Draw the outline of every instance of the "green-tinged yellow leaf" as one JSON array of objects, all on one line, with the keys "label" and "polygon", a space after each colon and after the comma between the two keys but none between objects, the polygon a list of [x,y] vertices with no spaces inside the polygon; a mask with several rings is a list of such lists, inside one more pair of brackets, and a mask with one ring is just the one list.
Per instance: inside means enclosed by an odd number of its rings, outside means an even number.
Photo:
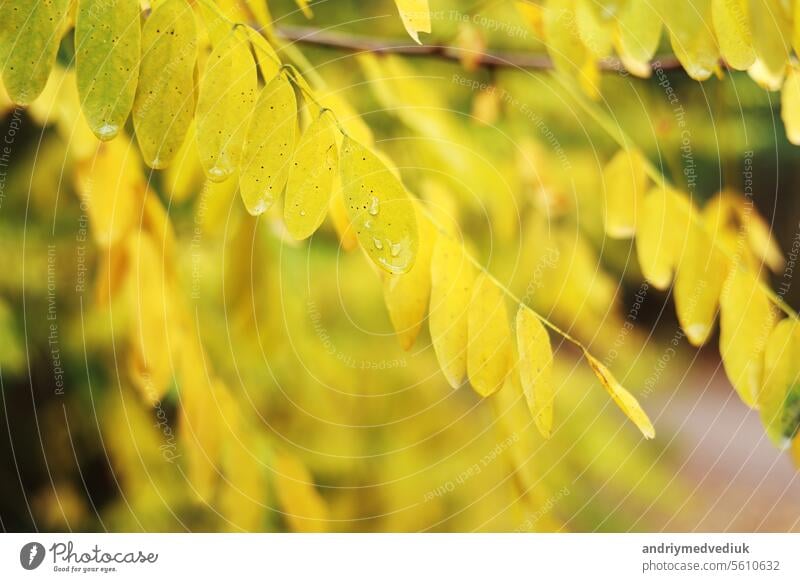
[{"label": "green-tinged yellow leaf", "polygon": [[275,454],[273,466],[276,492],[284,516],[293,532],[325,532],[328,528],[328,509],[326,503],[314,486],[314,482],[307,468],[297,459],[287,453],[281,452]]},{"label": "green-tinged yellow leaf", "polygon": [[4,0],[1,4],[3,23],[0,27],[0,63],[3,67],[2,74],[4,87],[12,101],[24,105],[31,103],[44,89],[56,58],[65,14],[70,3],[69,0]]},{"label": "green-tinged yellow leaf", "polygon": [[730,271],[720,298],[720,352],[728,378],[744,402],[749,406],[755,408],[762,381],[764,351],[771,332],[776,322],[776,315],[759,281],[752,273],[747,272],[735,266]]},{"label": "green-tinged yellow leaf", "polygon": [[194,74],[197,55],[197,34],[194,13],[185,0],[166,0],[157,6],[145,23],[142,34],[142,55],[139,80],[133,107],[133,119],[137,139],[145,162],[153,168],[160,169],[170,164],[182,145],[194,114],[195,100],[195,87]]},{"label": "green-tinged yellow leaf", "polygon": [[297,105],[294,89],[284,75],[278,75],[262,90],[252,114],[247,131],[243,151],[242,171],[239,180],[240,193],[248,212],[253,215],[258,215],[269,209],[282,192],[287,182],[296,139],[297,121]]},{"label": "green-tinged yellow leaf", "polygon": [[786,9],[782,0],[749,0],[749,20],[752,32],[752,40],[757,60],[753,65],[756,79],[765,86],[771,89],[778,89],[783,80],[791,49],[792,31],[792,24],[791,15]]},{"label": "green-tinged yellow leaf", "polygon": [[650,420],[634,396],[623,387],[616,379],[607,367],[587,352],[585,352],[585,357],[603,386],[608,392],[616,404],[626,415],[629,419],[633,421],[642,433],[647,439],[651,439],[655,437],[655,430]]},{"label": "green-tinged yellow leaf", "polygon": [[628,1],[620,10],[617,22],[617,33],[615,47],[624,65],[634,74],[644,77],[649,77],[651,73],[650,61],[658,48],[662,30],[662,21],[655,8],[653,2],[633,1]]},{"label": "green-tinged yellow leaf", "polygon": [[800,145],[800,70],[795,66],[791,66],[790,71],[783,85],[781,92],[781,116],[786,134],[788,141],[795,145]]},{"label": "green-tinged yellow leaf", "polygon": [[779,445],[784,439],[792,439],[800,426],[800,324],[794,319],[784,319],[776,325],[769,336],[764,354],[763,380],[757,401],[761,417],[769,436]]},{"label": "green-tinged yellow leaf", "polygon": [[397,275],[386,275],[383,280],[384,299],[394,328],[402,349],[410,350],[419,334],[428,308],[431,289],[431,259],[437,235],[436,230],[429,220],[428,220],[417,210],[417,222],[419,230],[419,249],[416,262],[408,273]]},{"label": "green-tinged yellow leaf", "polygon": [[119,139],[99,145],[94,156],[81,161],[76,168],[76,190],[87,209],[94,238],[101,247],[108,247],[120,242],[133,230],[141,215],[145,184],[138,152],[124,135]]},{"label": "green-tinged yellow leaf", "polygon": [[431,20],[429,0],[395,0],[400,15],[407,32],[416,43],[422,44],[419,38],[419,32],[431,33]]},{"label": "green-tinged yellow leaf", "polygon": [[429,313],[429,329],[433,345],[439,364],[446,379],[454,389],[462,385],[467,369],[468,317],[472,292],[477,274],[475,268],[466,256],[463,247],[449,238],[440,235],[435,242],[431,260],[431,293]]},{"label": "green-tinged yellow leaf", "polygon": [[235,10],[233,15],[229,12],[224,5],[230,2],[218,3],[218,7],[223,13],[228,12],[228,14],[222,14],[207,4],[208,3],[202,1],[194,3],[197,7],[207,35],[212,48],[216,48],[226,39],[230,32],[231,28],[231,24],[226,18],[232,18],[234,22],[239,20],[239,15]]},{"label": "green-tinged yellow leaf", "polygon": [[92,130],[100,140],[109,140],[115,137],[123,126],[132,108],[138,80],[141,49],[140,6],[138,0],[80,0],[78,10],[75,33],[77,84],[83,111]]},{"label": "green-tinged yellow leaf", "polygon": [[249,117],[254,106],[257,87],[256,67],[247,39],[239,27],[230,32],[211,53],[201,82],[197,108],[197,141],[201,162],[208,177],[214,181],[225,181],[238,169],[242,156],[242,147]]},{"label": "green-tinged yellow leaf", "polygon": [[749,20],[749,0],[712,0],[712,15],[714,27],[722,56],[730,67],[740,70],[745,70],[752,65],[756,57]]},{"label": "green-tinged yellow leaf", "polygon": [[702,81],[708,79],[719,67],[719,51],[714,34],[711,13],[711,0],[675,0],[660,5],[661,17],[670,36],[673,51],[688,75],[695,80]]},{"label": "green-tinged yellow leaf", "polygon": [[523,391],[533,418],[539,431],[545,438],[549,438],[552,431],[554,389],[551,373],[553,357],[549,335],[537,316],[527,307],[521,306],[516,317],[516,329],[519,373]]},{"label": "green-tinged yellow leaf", "polygon": [[288,233],[296,239],[301,240],[311,236],[322,223],[327,213],[335,176],[338,169],[337,127],[331,114],[323,112],[306,130],[299,141],[290,169],[286,190],[286,198],[284,204],[284,217]]},{"label": "green-tinged yellow leaf", "polygon": [[484,398],[501,389],[510,370],[512,362],[511,333],[504,294],[494,281],[486,273],[480,272],[473,287],[468,310],[467,374],[474,390]]},{"label": "green-tinged yellow leaf", "polygon": [[344,137],[340,165],[342,191],[350,220],[362,247],[370,258],[383,269],[392,274],[407,273],[413,266],[416,258],[419,241],[414,207],[411,199],[398,179],[376,154],[349,137]]},{"label": "green-tinged yellow leaf", "polygon": [[687,199],[681,193],[666,189],[654,188],[644,196],[642,210],[637,217],[636,247],[639,264],[645,279],[656,288],[664,290],[669,286],[679,256],[685,244],[686,233],[689,227],[691,206]]},{"label": "green-tinged yellow leaf", "polygon": [[605,209],[605,231],[611,238],[629,238],[635,233],[637,216],[640,212],[647,185],[647,178],[643,159],[637,150],[620,150],[606,166],[604,173]]}]

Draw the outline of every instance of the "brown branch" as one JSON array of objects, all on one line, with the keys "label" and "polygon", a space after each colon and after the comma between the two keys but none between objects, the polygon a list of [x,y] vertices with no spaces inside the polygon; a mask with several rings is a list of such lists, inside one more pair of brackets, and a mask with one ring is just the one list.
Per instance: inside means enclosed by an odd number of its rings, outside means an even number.
[{"label": "brown branch", "polygon": [[[277,35],[285,40],[300,43],[340,49],[356,52],[390,53],[417,56],[431,56],[459,62],[465,55],[485,67],[502,67],[541,70],[553,69],[553,62],[547,55],[521,52],[502,51],[486,52],[476,56],[468,51],[455,46],[437,45],[419,45],[394,40],[363,36],[355,36],[312,27],[281,26],[276,28]],[[663,70],[681,69],[681,65],[673,55],[667,55],[653,60]],[[598,63],[602,71],[620,71],[625,69],[617,58],[605,58]]]}]

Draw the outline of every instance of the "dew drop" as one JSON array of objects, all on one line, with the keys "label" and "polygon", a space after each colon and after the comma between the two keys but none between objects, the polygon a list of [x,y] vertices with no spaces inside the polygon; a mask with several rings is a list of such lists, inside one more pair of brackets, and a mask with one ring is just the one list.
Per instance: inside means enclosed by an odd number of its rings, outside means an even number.
[{"label": "dew drop", "polygon": [[213,181],[222,181],[229,176],[230,172],[227,170],[218,166],[213,166],[208,170],[209,178]]},{"label": "dew drop", "polygon": [[381,250],[383,249],[383,244],[379,238],[373,238],[373,242],[376,249]]},{"label": "dew drop", "polygon": [[104,141],[109,140],[113,138],[118,134],[119,128],[117,125],[109,124],[105,124],[97,129],[97,134],[100,139]]},{"label": "dew drop", "polygon": [[253,204],[249,210],[251,215],[257,216],[265,212],[269,207],[266,200],[260,199],[254,204]]},{"label": "dew drop", "polygon": [[377,216],[379,212],[380,208],[380,203],[377,197],[371,197],[370,205],[368,211],[371,216]]}]

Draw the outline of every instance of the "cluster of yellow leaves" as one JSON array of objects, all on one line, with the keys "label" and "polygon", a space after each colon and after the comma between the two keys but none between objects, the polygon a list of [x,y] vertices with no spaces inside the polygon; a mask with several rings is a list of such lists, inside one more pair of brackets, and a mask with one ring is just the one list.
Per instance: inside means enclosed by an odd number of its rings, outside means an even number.
[{"label": "cluster of yellow leaves", "polygon": [[[537,427],[543,436],[549,437],[552,431],[555,388],[550,375],[553,354],[548,333],[541,317],[525,305],[517,305],[513,333],[507,306],[506,290],[486,272],[478,268],[462,246],[448,232],[438,231],[432,225],[423,227],[431,236],[432,252],[414,266],[409,273],[387,277],[384,297],[402,347],[409,350],[424,321],[426,303],[429,296],[428,324],[433,347],[444,376],[453,388],[459,388],[467,378],[473,389],[484,399],[502,390],[520,388]],[[584,351],[593,370],[614,401],[635,423],[647,438],[654,437],[654,428],[634,397],[620,385],[606,367]],[[426,225],[427,220],[420,219],[420,225]]]},{"label": "cluster of yellow leaves", "polygon": [[[281,65],[270,45],[248,27],[232,24],[223,13],[199,3],[205,28],[196,26],[196,13],[186,0],[165,0],[157,4],[141,29],[138,1],[126,0],[110,12],[107,3],[84,0],[78,4],[76,31],[77,70],[58,69],[46,86],[31,74],[19,82],[17,66],[36,73],[39,62],[26,62],[27,53],[9,61],[3,75],[25,86],[11,86],[11,99],[19,101],[41,95],[32,108],[45,121],[53,120],[66,135],[78,163],[77,189],[90,217],[95,241],[105,254],[97,293],[104,303],[123,295],[130,301],[129,379],[149,405],[160,401],[175,384],[180,399],[179,437],[186,454],[189,480],[200,502],[218,500],[233,513],[263,490],[263,475],[243,458],[259,438],[253,430],[247,446],[223,437],[227,426],[249,425],[232,404],[231,392],[212,371],[179,293],[174,266],[174,235],[164,207],[147,185],[142,164],[162,170],[169,189],[178,198],[187,196],[197,182],[185,166],[201,167],[211,189],[238,190],[250,215],[260,215],[282,200],[286,232],[300,240],[315,233],[329,212],[345,247],[356,245],[383,271],[385,303],[404,349],[411,348],[429,310],[429,326],[436,354],[449,384],[459,387],[467,377],[478,395],[489,397],[507,384],[520,385],[537,426],[544,436],[552,433],[554,388],[549,373],[553,357],[548,335],[538,315],[519,304],[513,336],[505,289],[474,263],[450,232],[440,227],[406,191],[393,168],[368,145],[371,136],[354,120],[341,124],[329,105],[344,113],[345,106],[332,95],[317,96],[297,72]],[[324,503],[309,484],[311,479],[298,460],[276,456],[276,489],[289,521],[298,529],[318,529],[324,521]],[[653,428],[633,397],[620,386],[605,367],[590,358],[594,370],[614,400],[650,438]],[[429,30],[429,21],[419,16],[426,3],[401,3],[405,22],[416,31]],[[52,18],[39,17],[25,35],[54,34]],[[255,527],[253,512],[228,517],[241,528]],[[122,128],[131,114],[139,147],[135,148]],[[227,200],[220,191],[212,199]]]},{"label": "cluster of yellow leaves", "polygon": [[[300,461],[283,453],[273,458],[264,439],[238,407],[231,392],[211,368],[178,287],[175,233],[163,204],[149,186],[143,167],[164,168],[165,185],[178,200],[199,187],[193,169],[205,170],[211,186],[238,183],[231,176],[248,173],[240,170],[243,156],[250,164],[259,164],[260,146],[266,141],[257,124],[276,119],[268,114],[274,104],[292,103],[277,112],[290,121],[292,132],[282,143],[284,178],[278,192],[288,183],[287,195],[293,207],[316,211],[286,220],[296,226],[295,235],[307,236],[320,225],[332,188],[333,166],[328,151],[336,148],[330,114],[319,114],[306,133],[310,146],[293,151],[297,113],[294,89],[281,74],[262,91],[261,107],[256,104],[257,76],[249,38],[240,27],[219,31],[210,26],[204,38],[191,5],[185,0],[162,0],[141,27],[139,1],[112,3],[83,0],[78,3],[75,27],[77,66],[70,70],[54,64],[56,46],[72,22],[57,2],[26,3],[8,2],[2,14],[22,18],[11,39],[5,26],[0,44],[7,50],[3,77],[11,102],[29,104],[30,115],[42,125],[53,124],[68,145],[70,158],[75,164],[75,187],[88,218],[98,255],[95,296],[99,309],[124,300],[128,338],[125,383],[134,386],[145,407],[156,407],[174,386],[179,399],[178,438],[188,480],[198,502],[217,505],[233,531],[262,529],[270,463],[279,500],[288,515],[303,515],[305,505],[314,530],[324,527],[325,506]],[[131,114],[138,148],[122,128]],[[280,64],[260,63],[259,71],[277,73]],[[112,413],[107,417],[110,434],[121,425]],[[204,67],[198,94],[194,87],[198,67]],[[297,167],[293,181],[288,160],[293,158]],[[254,126],[251,142],[245,142],[250,121]],[[299,529],[310,529],[301,521],[288,520]],[[297,482],[297,475],[305,475],[305,484]],[[273,167],[277,160],[262,158]],[[323,133],[326,146],[318,147]]]},{"label": "cluster of yellow leaves", "polygon": [[780,321],[768,288],[762,279],[768,269],[779,273],[785,261],[770,233],[769,226],[754,208],[752,201],[737,192],[721,191],[702,209],[697,208],[687,194],[664,186],[651,187],[646,177],[643,157],[638,151],[619,152],[607,165],[605,173],[606,233],[613,238],[635,238],[638,260],[645,279],[657,289],[672,288],[678,319],[690,343],[699,347],[711,336],[718,311],[720,315],[720,351],[727,375],[739,395],[748,406],[760,409],[771,437],[793,437],[800,422],[796,409],[797,381],[800,376],[800,361],[793,357],[791,347],[797,323],[794,317]]},{"label": "cluster of yellow leaves", "polygon": [[792,60],[792,52],[800,52],[800,10],[797,3],[778,0],[651,0],[644,2],[632,0],[547,0],[542,4],[523,1],[517,2],[520,14],[543,38],[556,69],[576,78],[588,95],[595,97],[599,94],[599,62],[608,61],[615,51],[621,65],[635,76],[648,77],[652,74],[651,60],[659,46],[662,30],[666,31],[674,54],[690,77],[702,82],[714,74],[722,75],[721,62],[733,69],[745,71],[761,86],[771,91],[782,90],[782,113],[788,139],[795,144],[800,144],[800,83],[797,65]]}]

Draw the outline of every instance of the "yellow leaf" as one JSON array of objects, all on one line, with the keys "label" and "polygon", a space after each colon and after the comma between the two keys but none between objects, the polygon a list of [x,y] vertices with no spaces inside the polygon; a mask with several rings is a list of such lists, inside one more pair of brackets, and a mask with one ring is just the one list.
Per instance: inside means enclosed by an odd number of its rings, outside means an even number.
[{"label": "yellow leaf", "polygon": [[3,84],[11,100],[22,105],[28,105],[43,91],[55,62],[63,25],[64,17],[70,4],[70,0],[5,0],[2,4],[3,24],[0,28],[0,61],[2,65]]},{"label": "yellow leaf", "polygon": [[645,171],[644,162],[639,152],[635,150],[620,150],[606,166],[604,173],[605,211],[605,231],[611,238],[629,238],[636,232],[636,218],[641,209],[647,185],[647,177]]},{"label": "yellow leaf", "polygon": [[653,3],[645,1],[628,1],[620,10],[617,22],[617,31],[615,47],[626,68],[638,76],[649,77],[651,73],[650,61],[658,47],[662,30],[662,20],[657,13]]},{"label": "yellow leaf", "polygon": [[[749,267],[759,271],[764,264],[777,274],[783,270],[785,261],[780,248],[772,235],[769,225],[744,196],[731,190],[722,190],[703,209],[704,222],[708,225],[710,232],[730,255],[739,255]],[[743,248],[741,244],[743,240],[748,244]]]},{"label": "yellow leaf", "polygon": [[119,139],[99,145],[94,157],[86,159],[79,163],[76,169],[76,189],[89,214],[92,232],[96,242],[103,247],[108,247],[122,241],[134,228],[141,216],[144,191],[144,179],[137,150],[124,135]]},{"label": "yellow leaf", "polygon": [[763,381],[757,399],[760,414],[768,435],[777,445],[784,439],[791,438],[795,435],[800,422],[800,412],[797,407],[800,402],[800,324],[794,319],[784,319],[776,325],[769,336],[764,353]]},{"label": "yellow leaf", "polygon": [[729,261],[715,245],[715,243],[700,223],[693,221],[689,226],[682,254],[678,262],[674,291],[674,299],[678,319],[690,343],[696,347],[705,343],[712,331],[721,294],[729,269]]},{"label": "yellow leaf", "polygon": [[402,349],[410,350],[414,343],[423,323],[428,308],[431,288],[431,258],[437,234],[432,224],[417,211],[417,221],[419,232],[419,250],[415,264],[407,273],[398,275],[385,275],[383,283],[384,300]]},{"label": "yellow leaf", "polygon": [[322,112],[306,130],[299,141],[290,170],[286,190],[286,198],[284,204],[284,217],[288,233],[297,240],[302,240],[312,235],[322,223],[326,215],[338,166],[338,152],[336,143],[337,131],[336,125],[330,112]]},{"label": "yellow leaf", "polygon": [[309,19],[313,17],[313,13],[309,5],[309,0],[296,0],[297,5],[301,10],[305,17]]},{"label": "yellow leaf", "polygon": [[282,192],[286,184],[291,166],[290,162],[295,145],[297,121],[297,105],[294,90],[284,75],[278,75],[262,90],[252,114],[244,143],[242,169],[239,181],[240,192],[246,208],[251,215],[258,215],[269,209]]},{"label": "yellow leaf", "polygon": [[642,433],[647,439],[651,439],[655,437],[655,430],[650,420],[634,396],[623,387],[610,372],[607,367],[587,352],[584,352],[586,358],[601,383],[608,392],[616,404],[626,415],[629,419],[633,421]]},{"label": "yellow leaf", "polygon": [[712,15],[714,27],[722,56],[730,67],[739,70],[745,70],[752,65],[756,57],[749,20],[749,0],[712,0]]},{"label": "yellow leaf", "polygon": [[154,10],[145,23],[142,34],[142,53],[139,81],[133,106],[133,119],[137,139],[145,162],[151,167],[158,169],[167,167],[180,149],[193,118],[195,105],[195,87],[194,76],[197,53],[197,35],[194,14],[185,0],[166,0]]},{"label": "yellow leaf", "polygon": [[483,397],[487,397],[502,387],[509,372],[512,363],[511,334],[504,294],[501,290],[487,274],[482,272],[478,276],[473,287],[469,305],[468,319],[467,373],[474,390]]},{"label": "yellow leaf", "polygon": [[609,56],[611,52],[613,32],[610,20],[601,17],[601,12],[603,8],[598,6],[596,0],[577,0],[575,5],[576,27],[582,42],[593,55],[598,58],[604,58]]},{"label": "yellow leaf", "polygon": [[93,132],[101,140],[112,140],[123,126],[132,108],[138,79],[141,49],[140,9],[139,0],[117,0],[113,3],[106,0],[82,0],[78,5],[75,35],[77,84],[83,111]]},{"label": "yellow leaf", "polygon": [[768,338],[776,322],[776,315],[759,281],[754,275],[735,266],[730,271],[720,298],[720,351],[726,372],[732,384],[744,402],[749,406],[755,408],[762,381],[763,359]]},{"label": "yellow leaf", "polygon": [[669,286],[680,253],[685,244],[685,234],[689,228],[690,204],[682,194],[666,189],[654,188],[644,196],[641,213],[637,217],[636,247],[638,260],[645,279],[656,288],[664,290]]},{"label": "yellow leaf", "polygon": [[228,2],[218,2],[217,5],[221,12],[215,10],[205,2],[195,2],[194,4],[198,9],[208,38],[203,40],[210,43],[212,48],[217,48],[228,36],[231,29],[230,24],[226,18],[235,22],[242,20],[243,16],[234,0],[234,3]]},{"label": "yellow leaf", "polygon": [[129,296],[131,301],[130,312],[133,319],[130,338],[130,369],[132,373],[132,380],[147,403],[151,405],[161,400],[169,388],[173,375],[170,348],[177,340],[176,334],[171,334],[170,322],[174,316],[174,306],[165,272],[169,267],[157,245],[165,243],[153,239],[148,233],[140,231],[137,235],[128,238],[127,249],[130,264],[128,278],[131,288]]},{"label": "yellow leaf", "polygon": [[791,49],[792,31],[792,21],[791,16],[784,7],[782,0],[749,0],[749,19],[752,32],[752,39],[757,61],[756,71],[762,70],[756,79],[761,78],[761,82],[778,89],[783,80]]},{"label": "yellow leaf", "polygon": [[225,386],[218,384],[217,394],[225,427],[231,432],[225,436],[222,458],[222,466],[225,476],[218,495],[220,511],[228,523],[228,531],[263,532],[264,515],[267,507],[267,495],[268,487],[266,467],[262,459],[267,452],[264,434],[254,430],[245,420],[238,404]]},{"label": "yellow leaf", "polygon": [[211,54],[201,82],[197,108],[197,142],[202,165],[209,179],[219,182],[227,179],[238,169],[242,156],[242,149],[247,121],[253,108],[257,84],[256,68],[249,44],[240,29],[236,28],[227,35]]},{"label": "yellow leaf", "polygon": [[671,38],[671,45],[676,56],[690,77],[696,80],[701,81],[708,79],[719,67],[719,51],[713,31],[711,11],[711,0],[675,0],[660,5],[661,17]]},{"label": "yellow leaf", "polygon": [[74,68],[64,69],[56,65],[45,89],[38,99],[32,103],[29,110],[32,116],[40,122],[50,122],[54,116],[58,131],[62,138],[68,145],[71,157],[79,161],[84,160],[93,155],[97,148],[99,142],[89,126],[81,110],[80,101],[76,85],[75,72]]},{"label": "yellow leaf", "polygon": [[184,343],[178,355],[179,377],[178,388],[179,404],[178,439],[182,456],[186,458],[188,480],[192,491],[198,500],[207,503],[212,501],[219,481],[223,441],[223,428],[219,402],[215,393],[222,389],[219,381],[209,375],[204,365],[205,357],[195,338],[193,337]]},{"label": "yellow leaf", "polygon": [[419,38],[419,32],[431,33],[431,17],[430,13],[429,0],[395,0],[399,12],[403,23],[408,33],[416,43],[422,44]]},{"label": "yellow leaf", "polygon": [[419,241],[414,207],[411,199],[400,182],[378,156],[351,138],[344,137],[340,166],[342,190],[349,217],[362,248],[373,261],[389,273],[398,274],[408,272],[414,265]]},{"label": "yellow leaf", "polygon": [[461,245],[446,237],[440,235],[434,245],[431,261],[431,293],[429,313],[429,328],[433,346],[442,371],[449,384],[455,389],[462,385],[467,368],[468,318],[472,293],[476,276],[475,268],[467,258]]},{"label": "yellow leaf", "polygon": [[293,532],[325,532],[328,528],[328,510],[325,502],[314,486],[313,479],[305,466],[296,458],[284,452],[275,453],[274,468],[275,488],[284,516]]},{"label": "yellow leaf", "polygon": [[[157,194],[147,185],[145,195],[143,213],[139,229],[150,234],[167,262],[175,262],[177,249],[176,235],[166,209]],[[166,274],[172,273],[168,270]]]},{"label": "yellow leaf", "polygon": [[590,95],[596,95],[597,68],[594,56],[583,43],[576,25],[575,0],[548,0],[544,10],[543,19],[546,47],[556,69],[565,73],[571,77],[576,78]]},{"label": "yellow leaf", "polygon": [[781,93],[781,116],[784,126],[787,138],[789,142],[795,145],[800,145],[800,70],[793,64],[790,68],[789,73],[783,85]]},{"label": "yellow leaf", "polygon": [[517,345],[519,356],[518,364],[522,388],[530,410],[537,427],[542,436],[549,438],[552,430],[554,389],[551,373],[553,357],[549,336],[539,319],[528,307],[521,306],[516,317],[516,327]]}]

